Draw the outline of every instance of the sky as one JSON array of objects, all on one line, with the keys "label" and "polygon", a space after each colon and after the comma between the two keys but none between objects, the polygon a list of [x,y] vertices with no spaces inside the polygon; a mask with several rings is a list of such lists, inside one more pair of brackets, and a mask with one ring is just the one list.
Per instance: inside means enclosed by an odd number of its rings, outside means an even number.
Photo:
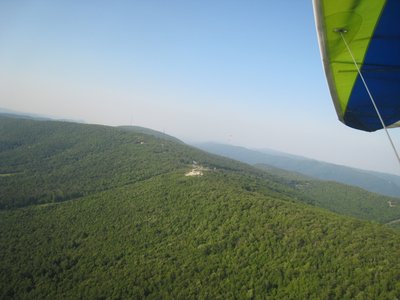
[{"label": "sky", "polygon": [[[190,143],[211,141],[257,149],[266,148],[342,165],[400,175],[400,166],[383,131],[368,133],[348,128],[338,120],[330,95],[322,66],[315,26],[311,0],[300,1],[172,0],[167,1],[137,0],[127,1],[77,0],[1,0],[0,5],[0,108],[113,126],[132,125],[147,127],[167,133]],[[394,143],[400,147],[400,129],[390,131]]]}]

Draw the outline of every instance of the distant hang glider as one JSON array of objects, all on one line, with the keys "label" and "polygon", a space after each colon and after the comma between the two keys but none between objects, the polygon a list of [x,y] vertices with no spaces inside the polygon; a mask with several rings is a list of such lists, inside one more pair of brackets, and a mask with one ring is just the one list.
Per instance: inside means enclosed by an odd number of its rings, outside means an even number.
[{"label": "distant hang glider", "polygon": [[400,114],[400,0],[313,0],[316,23],[323,63],[331,94],[339,120],[350,127],[369,132],[384,128],[387,133],[386,127],[399,126]]}]

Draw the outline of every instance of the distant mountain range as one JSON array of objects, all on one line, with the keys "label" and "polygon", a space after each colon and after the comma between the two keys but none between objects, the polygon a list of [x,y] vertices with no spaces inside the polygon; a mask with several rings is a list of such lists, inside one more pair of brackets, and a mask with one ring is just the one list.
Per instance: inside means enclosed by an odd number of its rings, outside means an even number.
[{"label": "distant mountain range", "polygon": [[44,121],[51,121],[51,120],[55,121],[55,120],[59,121],[70,122],[81,123],[85,123],[85,121],[84,120],[80,120],[63,118],[59,118],[51,116],[39,114],[21,112],[8,109],[0,107],[0,116],[15,118],[30,119]]},{"label": "distant mountain range", "polygon": [[242,147],[215,143],[203,143],[193,145],[211,153],[227,157],[253,165],[258,164],[264,164],[285,170],[300,173],[317,179],[333,181],[362,188],[368,191],[394,197],[400,197],[400,177],[395,175],[357,169],[319,161],[302,157],[279,152],[271,150],[253,150]]}]

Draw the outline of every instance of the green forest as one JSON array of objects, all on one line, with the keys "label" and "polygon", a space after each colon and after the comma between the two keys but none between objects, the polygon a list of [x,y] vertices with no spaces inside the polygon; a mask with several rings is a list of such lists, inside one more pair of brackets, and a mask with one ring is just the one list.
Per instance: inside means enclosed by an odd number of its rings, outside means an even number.
[{"label": "green forest", "polygon": [[[296,299],[400,299],[400,231],[384,224],[400,217],[397,199],[380,196],[347,186],[322,183],[274,171],[263,170],[198,150],[168,136],[157,135],[129,128],[118,128],[94,125],[0,117],[0,299]],[[202,169],[202,176],[186,176],[192,169]],[[393,201],[394,206],[387,210],[387,201]]]},{"label": "green forest", "polygon": [[[382,195],[369,192],[357,187],[341,184],[336,182],[316,180],[303,175],[278,169],[263,164],[259,164],[255,167],[266,171],[271,174],[278,176],[281,180],[286,182],[286,186],[293,188],[297,197],[302,201],[309,204],[327,209],[334,212],[362,219],[374,221],[381,223],[390,224],[391,221],[400,219],[400,198],[382,196]],[[392,228],[398,223],[393,223]]]}]

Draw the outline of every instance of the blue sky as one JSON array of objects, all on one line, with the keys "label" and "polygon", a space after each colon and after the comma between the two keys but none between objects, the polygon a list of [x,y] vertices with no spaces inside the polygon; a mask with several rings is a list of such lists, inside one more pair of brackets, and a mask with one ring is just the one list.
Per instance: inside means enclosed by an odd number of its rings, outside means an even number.
[{"label": "blue sky", "polygon": [[[0,107],[15,110],[108,125],[137,125],[160,130],[189,142],[213,141],[254,148],[268,148],[344,165],[399,174],[400,169],[383,132],[367,133],[348,128],[338,121],[330,96],[323,71],[318,47],[311,1],[71,1],[15,1],[5,0],[0,2]],[[391,130],[394,142],[400,146],[400,132]]]}]

